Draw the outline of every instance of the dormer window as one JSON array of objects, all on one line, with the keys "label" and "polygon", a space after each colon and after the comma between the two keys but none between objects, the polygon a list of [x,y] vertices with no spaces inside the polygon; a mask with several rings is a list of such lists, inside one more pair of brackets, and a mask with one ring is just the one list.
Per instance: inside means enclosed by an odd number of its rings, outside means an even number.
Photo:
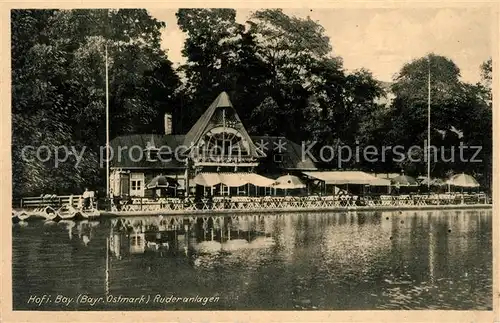
[{"label": "dormer window", "polygon": [[203,153],[203,157],[213,161],[222,162],[227,162],[228,160],[237,161],[244,157],[248,156],[250,153],[250,148],[249,144],[238,130],[228,127],[215,127],[208,131],[199,141],[198,147],[202,149],[197,153]]}]

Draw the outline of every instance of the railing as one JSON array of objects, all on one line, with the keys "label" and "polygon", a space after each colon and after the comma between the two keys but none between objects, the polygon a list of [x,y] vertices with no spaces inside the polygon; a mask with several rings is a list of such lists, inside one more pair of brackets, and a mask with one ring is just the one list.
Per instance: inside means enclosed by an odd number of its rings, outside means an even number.
[{"label": "railing", "polygon": [[[205,198],[197,199],[193,197],[183,198],[164,198],[154,199],[139,197],[134,197],[126,199],[116,199],[111,202],[98,204],[109,210],[114,211],[169,211],[176,212],[200,210],[250,210],[291,209],[306,209],[319,208],[324,209],[358,207],[409,207],[451,205],[491,204],[491,200],[484,194],[431,194],[429,195],[402,195],[356,196],[352,195],[322,196],[275,196],[253,197],[242,196]],[[64,205],[70,205],[77,208],[81,195],[57,196],[53,195],[42,197],[27,197],[19,201],[19,207],[28,210],[48,206],[59,208]]]},{"label": "railing", "polygon": [[128,200],[123,200],[113,204],[112,211],[171,211],[175,212],[182,211],[205,210],[249,210],[253,211],[275,209],[305,209],[318,208],[327,209],[331,208],[368,207],[408,207],[450,205],[462,205],[489,204],[490,202],[487,196],[483,194],[467,195],[438,194],[434,195],[407,195],[393,196],[389,195],[373,196],[315,196],[299,197],[291,196],[279,197],[275,196],[257,197],[218,197],[197,199],[193,198],[162,198],[155,200],[143,198],[132,198]]},{"label": "railing", "polygon": [[25,209],[30,209],[48,206],[55,207],[60,207],[64,205],[70,205],[77,208],[81,195],[67,195],[63,196],[51,195],[44,195],[46,196],[32,197],[26,197],[14,202],[14,206]]}]

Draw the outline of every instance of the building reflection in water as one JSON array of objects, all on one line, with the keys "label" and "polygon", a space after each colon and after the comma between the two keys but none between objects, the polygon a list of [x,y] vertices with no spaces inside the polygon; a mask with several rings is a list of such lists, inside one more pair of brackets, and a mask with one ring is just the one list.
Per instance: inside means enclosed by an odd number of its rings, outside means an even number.
[{"label": "building reflection in water", "polygon": [[[224,295],[227,299],[222,308],[241,309],[256,306],[260,308],[293,308],[310,306],[322,309],[349,309],[374,308],[387,309],[420,308],[430,304],[444,308],[458,308],[469,301],[471,294],[487,306],[491,288],[491,238],[492,216],[490,210],[443,210],[439,211],[418,211],[273,214],[204,217],[161,216],[116,218],[97,221],[65,221],[13,226],[14,273],[18,286],[16,302],[25,302],[24,297],[36,290],[54,290],[55,285],[62,294],[66,289],[102,293],[103,287],[113,294],[135,293],[138,289],[157,292],[169,291],[175,294],[199,293]],[[106,250],[107,239],[110,244]]]},{"label": "building reflection in water", "polygon": [[171,255],[199,256],[205,254],[210,254],[236,251],[242,249],[272,247],[275,243],[272,233],[276,216],[262,215],[244,215],[238,216],[185,217],[171,216],[117,218],[111,221],[110,238],[110,250],[113,256],[118,259],[128,256],[155,252],[162,256]]},{"label": "building reflection in water", "polygon": [[[325,260],[339,265],[362,268],[369,268],[371,264],[392,259],[395,263],[394,271],[406,276],[415,267],[427,267],[427,276],[432,282],[439,273],[445,269],[439,264],[448,263],[451,259],[444,259],[450,254],[462,254],[469,249],[470,240],[465,237],[472,230],[478,230],[482,222],[480,217],[471,216],[467,211],[434,212],[428,211],[395,211],[397,212],[345,213],[302,215],[251,215],[229,216],[193,217],[165,216],[116,218],[111,221],[110,250],[113,257],[120,259],[125,256],[149,253],[156,253],[161,256],[174,255],[182,255],[193,258],[209,255],[232,253],[239,250],[265,248],[276,246],[276,255],[286,262],[292,261],[300,255],[295,255],[300,247],[311,243],[321,245],[320,251],[325,254]],[[91,239],[91,235],[87,234],[84,239]],[[487,213],[483,212],[483,217],[487,219]]]}]

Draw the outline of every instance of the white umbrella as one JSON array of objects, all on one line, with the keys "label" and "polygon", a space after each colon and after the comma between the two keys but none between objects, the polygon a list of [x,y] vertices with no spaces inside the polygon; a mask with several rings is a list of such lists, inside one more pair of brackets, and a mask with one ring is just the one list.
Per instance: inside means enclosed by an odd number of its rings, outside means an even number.
[{"label": "white umbrella", "polygon": [[298,177],[291,175],[286,175],[278,178],[274,187],[280,189],[292,189],[305,188],[306,186]]},{"label": "white umbrella", "polygon": [[429,184],[431,186],[443,186],[447,184],[442,180],[438,178],[431,179],[429,182],[426,177],[420,184],[421,186],[425,186]]},{"label": "white umbrella", "polygon": [[401,175],[391,179],[391,181],[394,185],[399,186],[417,186],[419,185],[415,178],[412,177],[407,175]]},{"label": "white umbrella", "polygon": [[445,183],[452,186],[463,187],[467,187],[472,188],[479,187],[480,185],[476,180],[475,178],[470,175],[468,175],[463,173],[461,174],[454,175]]}]

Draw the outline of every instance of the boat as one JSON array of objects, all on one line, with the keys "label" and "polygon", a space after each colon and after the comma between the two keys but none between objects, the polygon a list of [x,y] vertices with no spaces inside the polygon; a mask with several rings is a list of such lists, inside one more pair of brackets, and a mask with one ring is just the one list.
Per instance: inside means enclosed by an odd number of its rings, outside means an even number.
[{"label": "boat", "polygon": [[45,220],[50,220],[55,221],[60,219],[59,216],[58,212],[53,208],[49,206],[48,206],[43,209],[43,212],[41,212],[41,217],[42,215]]},{"label": "boat", "polygon": [[86,210],[80,209],[78,209],[70,205],[63,205],[57,212],[60,218],[64,220],[68,219],[85,220],[83,219],[95,218],[100,216],[100,211],[94,208]]},{"label": "boat", "polygon": [[20,209],[22,210],[13,210],[12,213],[13,219],[17,218],[23,221],[28,219],[32,220],[41,219],[53,219],[57,214],[57,212],[51,207],[49,206],[45,206],[47,207],[39,207],[34,209],[28,210]]},{"label": "boat", "polygon": [[12,213],[12,221],[15,223],[21,222],[27,220],[29,217],[30,219],[31,214],[23,210],[18,210],[20,211],[13,210]]},{"label": "boat", "polygon": [[99,217],[101,212],[98,210],[94,208],[93,208],[89,210],[79,210],[77,214],[77,218],[86,219],[90,219]]},{"label": "boat", "polygon": [[62,220],[74,219],[79,212],[77,209],[70,205],[63,205],[62,207],[57,210],[58,215],[61,219]]}]

